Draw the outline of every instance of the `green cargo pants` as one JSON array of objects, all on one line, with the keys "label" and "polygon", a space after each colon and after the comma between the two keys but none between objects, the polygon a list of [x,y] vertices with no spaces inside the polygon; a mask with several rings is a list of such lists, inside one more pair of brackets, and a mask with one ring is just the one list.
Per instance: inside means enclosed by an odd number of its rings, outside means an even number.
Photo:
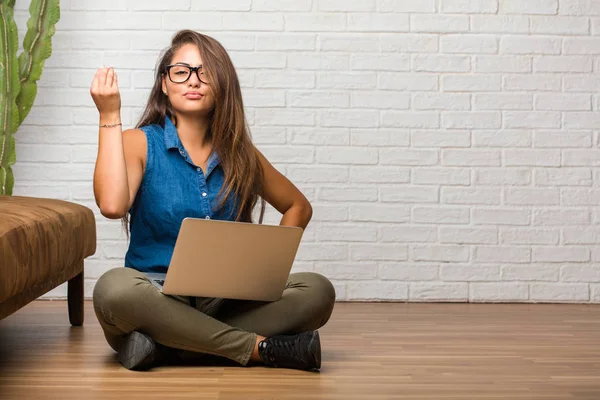
[{"label": "green cargo pants", "polygon": [[189,297],[178,298],[162,294],[143,273],[131,268],[120,267],[108,271],[98,279],[93,292],[94,309],[109,345],[117,351],[120,343],[129,332],[136,330],[146,334],[162,345],[172,348],[225,357],[246,366],[249,361],[258,335],[267,337],[279,334],[293,334],[320,328],[329,320],[334,307],[335,291],[330,281],[320,274],[308,272],[290,274],[282,299],[272,302],[265,302],[197,297],[195,307]]}]

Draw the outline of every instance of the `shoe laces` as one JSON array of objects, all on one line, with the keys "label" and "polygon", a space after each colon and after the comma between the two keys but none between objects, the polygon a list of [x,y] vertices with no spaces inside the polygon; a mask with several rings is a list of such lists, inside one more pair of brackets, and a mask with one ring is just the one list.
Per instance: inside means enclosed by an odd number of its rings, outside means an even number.
[{"label": "shoe laces", "polygon": [[300,345],[301,337],[299,336],[294,338],[284,339],[273,337],[269,339],[265,348],[265,353],[271,362],[279,361],[282,358],[288,360],[294,359],[295,360],[301,360],[302,358],[300,351],[301,346]]}]

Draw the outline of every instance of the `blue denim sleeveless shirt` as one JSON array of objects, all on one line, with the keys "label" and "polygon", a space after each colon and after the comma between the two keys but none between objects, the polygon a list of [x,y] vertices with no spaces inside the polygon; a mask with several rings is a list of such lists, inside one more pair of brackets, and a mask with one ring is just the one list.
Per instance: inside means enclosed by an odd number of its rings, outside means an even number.
[{"label": "blue denim sleeveless shirt", "polygon": [[139,128],[145,133],[147,141],[147,161],[142,181],[130,210],[130,242],[125,258],[125,266],[144,272],[165,272],[170,262],[181,223],[185,217],[227,220],[235,220],[237,210],[233,195],[221,209],[215,210],[220,200],[217,196],[224,182],[224,174],[218,155],[214,151],[207,160],[206,176],[201,168],[194,164],[180,140],[176,128],[168,116],[164,127],[158,124],[147,125]]}]

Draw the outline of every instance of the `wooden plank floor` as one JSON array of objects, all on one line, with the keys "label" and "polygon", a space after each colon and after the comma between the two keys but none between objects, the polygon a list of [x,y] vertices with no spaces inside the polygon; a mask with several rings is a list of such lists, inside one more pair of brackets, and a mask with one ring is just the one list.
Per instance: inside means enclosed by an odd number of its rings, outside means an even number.
[{"label": "wooden plank floor", "polygon": [[66,302],[60,301],[36,301],[0,322],[0,399],[144,399],[183,398],[206,399],[531,399],[600,399],[600,306],[590,305],[358,303],[337,303],[331,320],[321,331],[324,364],[320,373],[259,367],[246,368],[227,363],[203,365],[159,367],[147,372],[134,372],[123,369],[106,343],[89,301],[86,305],[86,320],[83,327],[73,328],[68,323]]}]

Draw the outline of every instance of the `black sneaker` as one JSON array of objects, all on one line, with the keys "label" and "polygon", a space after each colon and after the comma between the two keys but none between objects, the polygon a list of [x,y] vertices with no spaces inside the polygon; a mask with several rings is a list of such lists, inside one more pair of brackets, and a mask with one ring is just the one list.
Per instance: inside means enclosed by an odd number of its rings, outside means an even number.
[{"label": "black sneaker", "polygon": [[117,360],[125,367],[130,370],[146,370],[154,366],[158,358],[158,354],[159,352],[156,344],[150,337],[137,331],[133,331],[127,335],[118,350]]},{"label": "black sneaker", "polygon": [[259,343],[259,354],[263,362],[266,366],[298,369],[305,370],[318,370],[321,366],[321,354],[320,339],[318,331],[311,331],[293,335],[278,335],[267,338]]}]

